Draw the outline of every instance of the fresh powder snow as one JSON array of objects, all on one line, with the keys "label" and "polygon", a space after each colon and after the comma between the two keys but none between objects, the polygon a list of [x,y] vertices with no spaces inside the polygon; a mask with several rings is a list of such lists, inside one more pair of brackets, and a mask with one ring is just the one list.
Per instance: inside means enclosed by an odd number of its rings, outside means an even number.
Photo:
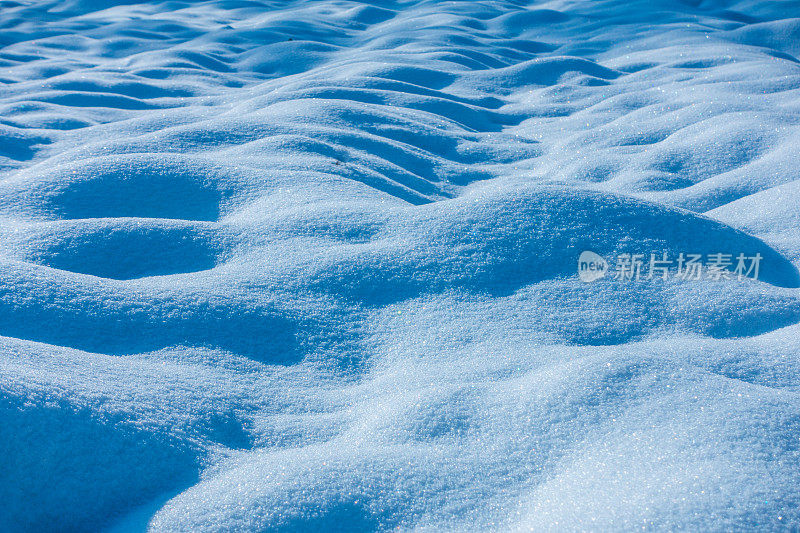
[{"label": "fresh powder snow", "polygon": [[800,511],[800,4],[795,0],[153,0],[0,0],[0,532],[83,532],[664,531],[799,530]]}]

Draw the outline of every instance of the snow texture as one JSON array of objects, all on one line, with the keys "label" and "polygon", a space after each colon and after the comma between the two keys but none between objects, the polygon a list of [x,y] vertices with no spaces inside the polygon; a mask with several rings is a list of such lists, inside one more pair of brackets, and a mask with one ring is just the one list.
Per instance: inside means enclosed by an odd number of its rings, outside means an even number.
[{"label": "snow texture", "polygon": [[[166,0],[0,0],[0,531],[67,531],[572,531],[800,529],[800,5],[794,0],[489,0],[456,2],[437,0]],[[761,253],[760,279],[696,283],[674,279],[580,282],[575,264],[582,249],[610,258],[620,253]]]}]

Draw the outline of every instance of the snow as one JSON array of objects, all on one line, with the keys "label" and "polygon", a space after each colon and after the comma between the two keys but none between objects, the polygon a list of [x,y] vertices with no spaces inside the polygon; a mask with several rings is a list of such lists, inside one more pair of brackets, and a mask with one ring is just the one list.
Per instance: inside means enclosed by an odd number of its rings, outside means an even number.
[{"label": "snow", "polygon": [[[137,2],[133,0],[0,0],[0,531],[499,531],[800,529],[800,187],[800,65],[800,9],[794,1],[716,0],[479,1],[231,0]],[[575,264],[585,249],[610,260],[620,254],[740,253],[763,258],[759,279],[580,281]]]}]

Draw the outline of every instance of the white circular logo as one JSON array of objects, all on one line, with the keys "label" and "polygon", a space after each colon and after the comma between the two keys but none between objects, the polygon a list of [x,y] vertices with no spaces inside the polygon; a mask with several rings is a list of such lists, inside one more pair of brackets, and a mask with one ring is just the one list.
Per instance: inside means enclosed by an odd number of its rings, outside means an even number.
[{"label": "white circular logo", "polygon": [[591,251],[583,251],[578,258],[578,275],[581,280],[585,282],[591,282],[604,277],[608,270],[608,263],[603,257]]}]

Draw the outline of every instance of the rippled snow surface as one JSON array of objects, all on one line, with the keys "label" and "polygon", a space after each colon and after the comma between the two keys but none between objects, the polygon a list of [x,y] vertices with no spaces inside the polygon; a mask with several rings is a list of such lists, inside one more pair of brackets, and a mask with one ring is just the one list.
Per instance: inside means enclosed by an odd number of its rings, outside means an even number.
[{"label": "rippled snow surface", "polygon": [[[715,530],[800,528],[800,5],[796,1],[674,0],[297,1],[225,0],[138,3],[109,0],[0,0],[0,530],[5,531],[432,531]],[[609,257],[621,252],[749,252],[764,256],[760,281],[691,282],[674,279],[580,282],[575,261],[584,248]]]}]

